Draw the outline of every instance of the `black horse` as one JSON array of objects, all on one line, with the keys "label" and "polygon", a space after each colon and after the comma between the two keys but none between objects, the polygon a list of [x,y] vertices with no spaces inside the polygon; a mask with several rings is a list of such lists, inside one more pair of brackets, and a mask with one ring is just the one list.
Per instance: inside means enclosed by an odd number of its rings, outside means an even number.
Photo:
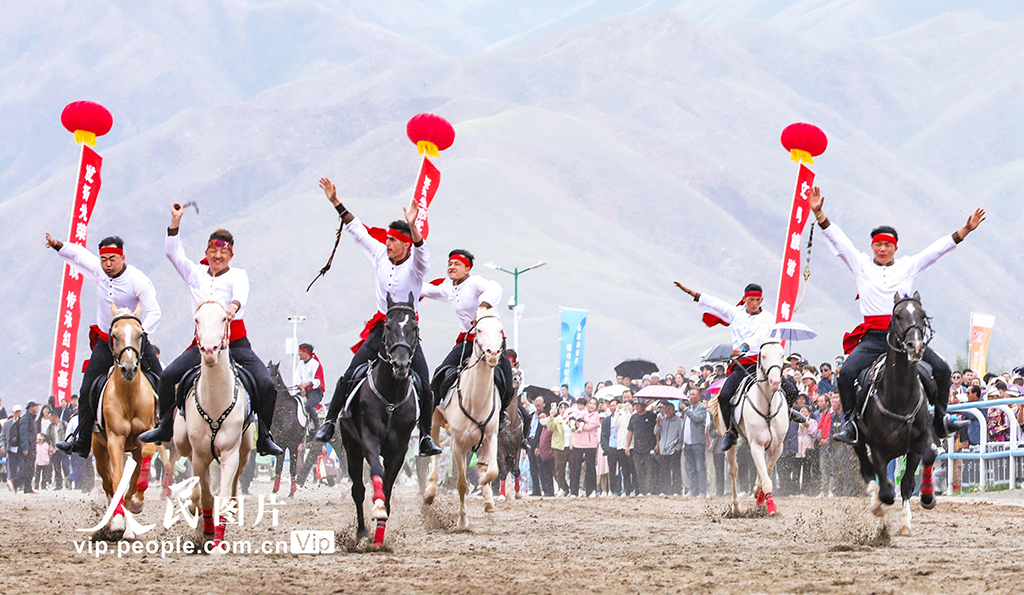
[{"label": "black horse", "polygon": [[[518,407],[513,405],[508,408],[509,421],[507,426],[498,433],[498,451],[497,455],[498,471],[498,477],[495,481],[496,487],[500,494],[508,499],[512,497],[518,499],[522,498],[520,478],[521,474],[519,463],[520,453],[523,447],[524,423]],[[512,496],[506,495],[506,482],[509,472],[514,476],[514,492]]]},{"label": "black horse", "polygon": [[371,362],[365,377],[357,386],[351,405],[351,418],[341,419],[340,428],[350,477],[353,481],[352,494],[357,516],[357,538],[361,539],[367,535],[363,509],[365,487],[362,481],[364,460],[369,464],[373,491],[373,506],[371,517],[378,522],[372,545],[379,548],[383,543],[386,522],[391,513],[391,498],[393,485],[403,465],[411,434],[418,418],[418,404],[411,364],[419,338],[417,320],[411,293],[409,301],[394,303],[388,295],[388,309],[384,323],[384,336],[377,359]]},{"label": "black horse", "polygon": [[862,438],[855,447],[860,463],[862,476],[868,485],[872,513],[883,516],[882,504],[894,504],[894,487],[887,477],[886,472],[889,461],[906,454],[906,470],[901,483],[902,509],[900,535],[910,535],[910,499],[913,492],[918,464],[924,462],[921,490],[921,505],[930,510],[936,504],[932,479],[932,468],[936,457],[932,426],[923,380],[930,382],[929,373],[921,374],[919,366],[932,335],[929,321],[922,306],[917,292],[911,298],[897,295],[888,333],[888,351],[860,377],[861,386],[868,386],[858,423]]},{"label": "black horse", "polygon": [[[274,364],[271,360],[268,366],[277,394],[274,416],[271,431],[283,450],[290,453],[291,461],[289,467],[291,478],[289,497],[293,497],[299,484],[303,484],[321,445],[309,439],[311,425],[303,426],[297,416],[300,405],[284,382],[279,370],[280,362]],[[279,491],[285,455],[276,457],[276,466],[273,489],[273,494]],[[310,446],[315,452],[310,453]]]}]

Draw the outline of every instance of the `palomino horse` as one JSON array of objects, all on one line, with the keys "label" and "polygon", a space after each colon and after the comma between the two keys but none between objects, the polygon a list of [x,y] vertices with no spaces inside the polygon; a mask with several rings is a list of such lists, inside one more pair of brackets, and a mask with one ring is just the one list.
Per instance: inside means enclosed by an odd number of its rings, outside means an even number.
[{"label": "palomino horse", "polygon": [[122,500],[129,500],[128,507],[132,513],[142,512],[145,491],[148,487],[151,459],[156,450],[155,445],[139,443],[138,435],[154,427],[156,398],[154,389],[140,369],[144,338],[142,325],[138,316],[141,311],[141,304],[133,313],[127,309],[117,309],[112,303],[111,312],[114,317],[108,333],[116,370],[112,370],[103,393],[102,413],[103,431],[93,433],[92,441],[97,470],[102,480],[103,488],[108,498],[113,497],[124,472],[125,453],[130,451],[136,465],[127,491],[117,506],[108,526],[112,532],[123,532],[123,539],[134,539],[131,528],[126,525]]},{"label": "palomino horse", "polygon": [[[291,479],[289,498],[294,497],[300,483],[304,482],[312,462],[316,460],[316,454],[310,455],[310,447],[315,452],[319,451],[320,445],[310,440],[311,425],[303,426],[298,419],[299,411],[305,416],[305,411],[292,393],[290,388],[285,384],[279,370],[280,363],[269,362],[268,368],[277,393],[274,416],[271,430],[282,449],[290,453],[290,462],[289,467]],[[285,456],[277,457],[273,488],[273,494],[279,491]]]},{"label": "palomino horse", "polygon": [[[446,424],[451,438],[453,456],[457,469],[457,486],[460,497],[458,529],[463,530],[468,527],[465,498],[469,486],[466,477],[467,451],[477,451],[479,484],[485,503],[484,512],[495,512],[491,483],[498,476],[497,455],[497,431],[501,402],[494,379],[494,370],[503,351],[502,323],[492,308],[479,307],[474,326],[471,332],[475,333],[471,361],[460,373],[456,384],[449,392],[450,397],[435,410],[432,428],[433,438],[437,442],[441,426]],[[429,505],[433,502],[437,491],[437,472],[439,455],[432,460],[429,482],[424,494],[424,502]]]},{"label": "palomino horse", "polygon": [[936,459],[931,420],[918,368],[932,335],[927,316],[921,305],[919,293],[911,297],[897,297],[888,332],[888,347],[884,362],[884,371],[872,379],[859,419],[862,440],[854,447],[860,461],[862,475],[868,485],[869,509],[877,516],[884,516],[884,507],[894,503],[894,488],[886,473],[888,463],[899,456],[906,455],[906,470],[901,483],[902,506],[900,535],[911,535],[910,499],[915,485],[916,470],[920,461],[924,463],[921,491],[921,506],[929,510],[936,505],[931,470]]},{"label": "palomino horse", "polygon": [[253,444],[253,428],[246,425],[248,395],[236,373],[229,354],[229,320],[224,305],[214,301],[204,301],[199,304],[195,312],[196,341],[202,359],[201,371],[194,390],[189,393],[185,402],[185,416],[176,416],[173,441],[178,452],[191,460],[193,475],[200,478],[192,497],[193,508],[202,511],[204,550],[210,553],[221,553],[225,527],[224,516],[214,523],[214,494],[211,488],[210,467],[215,458],[220,460],[220,487],[217,495],[223,499],[231,498],[238,507],[238,481]]},{"label": "palomino horse", "polygon": [[[773,484],[771,478],[774,466],[782,452],[784,439],[789,427],[789,414],[787,402],[781,390],[782,369],[784,361],[784,349],[780,342],[766,342],[759,350],[756,378],[744,392],[741,384],[741,402],[736,409],[740,416],[737,428],[750,446],[752,459],[758,475],[756,494],[756,503],[766,505],[768,515],[773,517],[777,512],[773,497]],[[735,447],[727,452],[732,489],[732,510],[734,514],[739,514],[736,478],[738,471]],[[719,426],[725,427],[719,410]]]},{"label": "palomino horse", "polygon": [[403,465],[411,434],[418,418],[418,407],[411,367],[419,337],[414,306],[411,293],[409,301],[396,303],[388,295],[388,309],[384,323],[384,335],[378,358],[370,367],[364,379],[359,382],[350,406],[351,418],[342,419],[340,425],[349,474],[353,483],[351,491],[357,514],[357,539],[367,536],[363,507],[365,488],[362,477],[364,459],[369,465],[373,490],[373,506],[370,517],[377,521],[373,547],[382,547],[386,526],[391,510],[391,498],[393,485]]}]

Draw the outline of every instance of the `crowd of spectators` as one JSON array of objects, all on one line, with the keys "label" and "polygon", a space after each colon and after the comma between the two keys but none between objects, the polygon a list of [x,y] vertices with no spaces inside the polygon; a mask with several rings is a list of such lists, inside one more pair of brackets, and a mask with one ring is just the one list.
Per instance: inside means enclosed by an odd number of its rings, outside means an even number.
[{"label": "crowd of spectators", "polygon": [[70,456],[55,448],[55,444],[64,438],[77,422],[77,397],[73,397],[70,404],[62,407],[55,403],[52,395],[44,406],[32,400],[24,406],[19,404],[13,405],[9,414],[0,400],[0,480],[12,491],[20,491],[30,494],[47,490],[78,489],[89,492],[94,484],[94,475],[91,461]]}]

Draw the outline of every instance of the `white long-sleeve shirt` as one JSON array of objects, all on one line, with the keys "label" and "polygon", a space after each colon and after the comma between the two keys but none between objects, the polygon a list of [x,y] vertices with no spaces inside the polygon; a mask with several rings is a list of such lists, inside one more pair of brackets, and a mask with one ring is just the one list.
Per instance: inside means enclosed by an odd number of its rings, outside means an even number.
[{"label": "white long-sleeve shirt", "polygon": [[715,297],[702,293],[699,299],[699,303],[702,309],[720,318],[730,325],[733,349],[739,349],[745,343],[753,355],[757,354],[762,344],[770,339],[770,333],[775,322],[772,314],[764,310],[757,314],[752,315],[748,314],[744,305],[733,305]]},{"label": "white long-sleeve shirt", "polygon": [[457,285],[448,277],[439,285],[424,283],[422,287],[422,297],[442,301],[449,304],[456,314],[459,320],[461,333],[468,332],[472,327],[476,313],[481,303],[485,302],[493,306],[499,305],[502,294],[502,287],[498,282],[486,279],[478,275],[470,275]]},{"label": "white long-sleeve shirt", "polygon": [[143,273],[132,265],[127,265],[124,271],[115,278],[109,277],[102,269],[100,258],[77,244],[66,242],[58,253],[61,258],[94,282],[97,289],[97,297],[96,324],[104,334],[109,330],[113,317],[110,310],[110,304],[133,311],[141,302],[142,306],[141,320],[144,331],[150,334],[155,333],[161,318],[161,311],[157,301],[155,288],[151,280]]},{"label": "white long-sleeve shirt", "polygon": [[306,362],[299,361],[296,370],[296,384],[300,385],[305,383],[309,383],[313,389],[323,389],[320,380],[315,376],[320,365],[317,359],[312,357]]},{"label": "white long-sleeve shirt", "polygon": [[414,311],[418,309],[418,304],[424,280],[429,268],[429,252],[425,244],[418,247],[412,245],[410,257],[400,264],[394,264],[388,259],[386,246],[371,236],[357,216],[344,227],[352,235],[355,241],[362,249],[375,268],[376,274],[376,299],[378,310],[381,314],[386,314],[388,309],[387,302],[388,294],[394,302],[406,302],[412,293]]},{"label": "white long-sleeve shirt", "polygon": [[245,270],[232,267],[218,276],[210,275],[210,267],[193,262],[186,257],[179,235],[167,235],[165,241],[165,254],[187,285],[193,301],[193,308],[197,307],[200,302],[208,300],[215,300],[228,307],[233,300],[241,304],[233,320],[243,320],[244,310],[249,294],[249,280]]},{"label": "white long-sleeve shirt", "polygon": [[914,282],[919,275],[933,266],[940,258],[954,249],[957,245],[949,234],[935,241],[918,254],[899,258],[890,266],[882,266],[875,263],[873,257],[858,250],[844,232],[835,223],[831,223],[826,229],[822,230],[826,242],[833,254],[837,255],[855,275],[861,312],[863,316],[886,316],[892,314],[895,295],[912,295]]}]

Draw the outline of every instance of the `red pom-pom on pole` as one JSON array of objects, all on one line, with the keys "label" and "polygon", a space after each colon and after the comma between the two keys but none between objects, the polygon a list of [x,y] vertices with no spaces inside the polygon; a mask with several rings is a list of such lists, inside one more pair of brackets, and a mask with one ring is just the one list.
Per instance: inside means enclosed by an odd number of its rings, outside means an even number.
[{"label": "red pom-pom on pole", "polygon": [[418,148],[420,154],[426,153],[430,157],[438,157],[440,151],[446,150],[453,144],[455,137],[455,130],[451,123],[439,116],[428,113],[422,113],[414,116],[407,122],[407,136]]},{"label": "red pom-pom on pole", "polygon": [[111,113],[104,107],[97,103],[89,101],[79,101],[68,104],[64,109],[61,115],[61,122],[67,130],[75,134],[75,142],[95,146],[97,136],[102,136],[108,133],[112,127],[113,122]]},{"label": "red pom-pom on pole", "polygon": [[791,153],[791,160],[797,162],[804,162],[813,164],[813,158],[824,153],[827,147],[827,137],[821,129],[811,124],[805,123],[794,123],[784,129],[781,136],[781,143],[785,149]]}]

